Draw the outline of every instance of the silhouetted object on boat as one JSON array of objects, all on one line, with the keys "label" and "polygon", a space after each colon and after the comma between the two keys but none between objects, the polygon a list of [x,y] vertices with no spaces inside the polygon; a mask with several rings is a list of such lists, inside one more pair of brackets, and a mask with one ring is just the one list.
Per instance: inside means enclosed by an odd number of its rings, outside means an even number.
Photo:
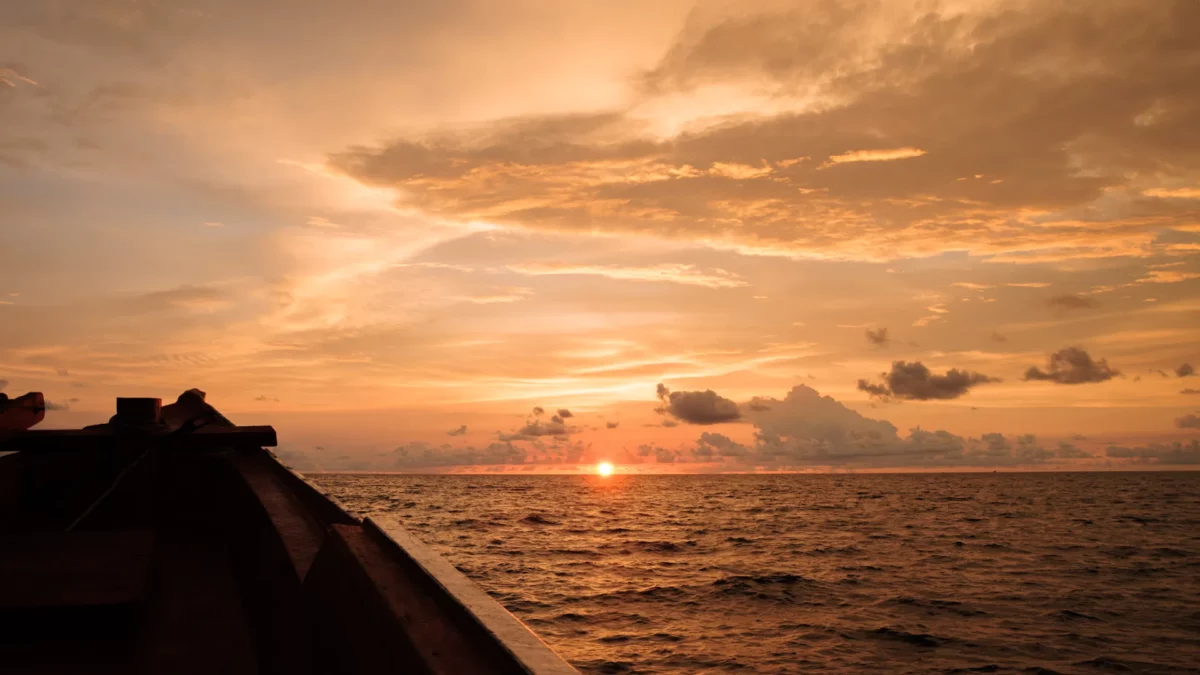
[{"label": "silhouetted object on boat", "polygon": [[393,521],[358,520],[261,447],[276,445],[272,427],[237,427],[204,401],[204,394],[194,388],[166,407],[157,399],[117,399],[117,413],[108,423],[77,430],[28,430],[43,419],[45,406],[41,393],[0,400],[0,451],[16,451],[0,457],[0,673],[338,674],[427,673],[517,673],[555,675],[575,672],[511,614]]}]

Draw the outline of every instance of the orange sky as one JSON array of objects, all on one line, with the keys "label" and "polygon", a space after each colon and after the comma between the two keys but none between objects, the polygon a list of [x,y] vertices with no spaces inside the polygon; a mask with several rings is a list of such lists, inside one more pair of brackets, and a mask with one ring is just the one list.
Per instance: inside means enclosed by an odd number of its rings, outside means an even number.
[{"label": "orange sky", "polygon": [[49,0],[0,7],[0,383],[8,394],[40,389],[54,405],[46,424],[69,427],[106,419],[117,395],[173,396],[195,386],[238,422],[276,424],[286,456],[300,468],[379,469],[573,465],[607,459],[640,470],[777,467],[902,468],[1198,463],[1200,366],[1200,42],[1200,6],[1190,0],[865,2],[496,2]]}]

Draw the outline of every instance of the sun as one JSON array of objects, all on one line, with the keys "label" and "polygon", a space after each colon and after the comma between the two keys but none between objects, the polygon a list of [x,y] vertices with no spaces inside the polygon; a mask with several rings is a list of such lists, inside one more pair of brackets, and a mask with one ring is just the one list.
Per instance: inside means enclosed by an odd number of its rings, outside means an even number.
[{"label": "sun", "polygon": [[609,476],[614,472],[614,467],[612,463],[608,462],[600,462],[595,469],[600,476],[605,477]]}]

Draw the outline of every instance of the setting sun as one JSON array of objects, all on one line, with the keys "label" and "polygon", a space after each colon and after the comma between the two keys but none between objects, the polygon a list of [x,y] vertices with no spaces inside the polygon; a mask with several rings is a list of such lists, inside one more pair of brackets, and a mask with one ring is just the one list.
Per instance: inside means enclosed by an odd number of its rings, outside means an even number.
[{"label": "setting sun", "polygon": [[608,462],[602,462],[597,465],[597,473],[601,476],[606,477],[611,475],[614,471],[614,467],[612,463]]}]

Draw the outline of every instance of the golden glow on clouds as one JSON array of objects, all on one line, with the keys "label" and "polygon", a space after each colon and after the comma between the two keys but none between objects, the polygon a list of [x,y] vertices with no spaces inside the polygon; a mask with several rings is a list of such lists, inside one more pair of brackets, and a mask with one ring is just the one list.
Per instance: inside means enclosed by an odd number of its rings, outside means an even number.
[{"label": "golden glow on clouds", "polygon": [[882,162],[913,158],[925,155],[926,151],[919,148],[907,147],[902,148],[863,150],[856,150],[830,156],[828,161],[832,164],[863,162]]},{"label": "golden glow on clouds", "polygon": [[1200,188],[1176,188],[1172,189],[1164,188],[1157,188],[1146,190],[1143,194],[1150,197],[1166,198],[1171,199],[1185,199],[1200,200]]},{"label": "golden glow on clouds", "polygon": [[661,264],[645,267],[630,267],[615,265],[572,265],[531,263],[520,265],[511,265],[507,268],[520,274],[535,276],[564,275],[593,275],[614,279],[659,282],[665,282],[714,288],[731,288],[747,286],[746,282],[734,274],[718,269],[703,271],[690,264]]}]

